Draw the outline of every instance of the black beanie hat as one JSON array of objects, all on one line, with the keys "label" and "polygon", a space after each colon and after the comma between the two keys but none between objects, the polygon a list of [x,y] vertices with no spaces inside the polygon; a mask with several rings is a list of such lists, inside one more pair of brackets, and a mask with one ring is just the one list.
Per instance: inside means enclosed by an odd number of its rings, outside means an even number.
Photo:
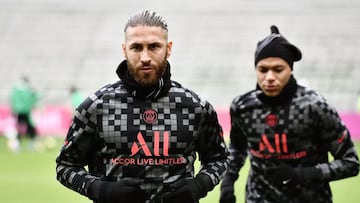
[{"label": "black beanie hat", "polygon": [[295,46],[287,41],[287,39],[282,36],[279,32],[278,28],[274,25],[272,25],[271,28],[271,34],[261,41],[258,42],[256,51],[255,52],[255,66],[261,59],[269,57],[279,57],[285,60],[289,65],[292,70],[293,68],[293,62],[301,60],[302,55],[300,50]]}]

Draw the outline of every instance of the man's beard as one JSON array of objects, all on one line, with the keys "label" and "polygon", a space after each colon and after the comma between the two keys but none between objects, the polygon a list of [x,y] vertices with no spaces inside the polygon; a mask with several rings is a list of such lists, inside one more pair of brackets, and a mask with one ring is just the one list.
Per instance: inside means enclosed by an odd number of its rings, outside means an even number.
[{"label": "man's beard", "polygon": [[[130,73],[133,77],[136,82],[141,86],[145,87],[152,86],[156,85],[164,73],[166,69],[167,63],[166,56],[165,59],[160,63],[158,67],[154,69],[155,73],[156,74],[139,74],[138,70],[137,68],[135,72],[133,67],[132,64],[128,63],[128,69]],[[152,65],[150,64],[142,64],[145,65]]]}]

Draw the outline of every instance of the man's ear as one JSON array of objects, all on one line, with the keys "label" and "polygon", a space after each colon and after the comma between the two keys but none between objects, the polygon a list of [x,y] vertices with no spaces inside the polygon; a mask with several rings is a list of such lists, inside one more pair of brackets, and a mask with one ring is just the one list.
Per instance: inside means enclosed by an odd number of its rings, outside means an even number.
[{"label": "man's ear", "polygon": [[127,59],[126,48],[126,47],[125,43],[122,43],[122,50],[124,58]]},{"label": "man's ear", "polygon": [[170,40],[167,44],[167,57],[168,59],[171,55],[173,42],[171,41]]}]

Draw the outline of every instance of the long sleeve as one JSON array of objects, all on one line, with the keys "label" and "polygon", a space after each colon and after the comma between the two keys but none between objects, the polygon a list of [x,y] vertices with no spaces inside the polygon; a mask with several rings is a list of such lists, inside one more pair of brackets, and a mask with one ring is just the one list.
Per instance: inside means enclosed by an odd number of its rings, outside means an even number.
[{"label": "long sleeve", "polygon": [[242,132],[239,120],[239,116],[235,116],[239,113],[237,109],[236,110],[236,105],[233,104],[230,109],[231,123],[230,139],[229,150],[230,154],[229,158],[230,160],[229,164],[229,168],[226,175],[227,176],[233,181],[237,180],[240,171],[242,167],[243,167],[247,157],[247,138]]},{"label": "long sleeve", "polygon": [[318,125],[319,132],[321,136],[321,143],[327,143],[322,147],[327,147],[329,151],[333,157],[333,160],[327,163],[320,163],[315,167],[319,170],[321,170],[321,178],[329,181],[341,179],[357,175],[359,172],[359,161],[357,153],[352,142],[350,132],[342,121],[335,109],[327,104],[326,102],[318,101],[314,108],[314,115],[315,120]]},{"label": "long sleeve", "polygon": [[201,162],[201,168],[199,173],[204,173],[210,176],[210,177],[215,187],[221,180],[228,167],[228,150],[224,141],[223,136],[223,132],[221,127],[218,121],[216,112],[210,104],[205,106],[206,110],[202,115],[198,132],[198,137],[196,145],[197,149],[199,153],[199,158]]},{"label": "long sleeve", "polygon": [[59,155],[56,160],[57,165],[56,169],[58,181],[65,186],[83,195],[88,196],[88,189],[91,183],[99,178],[90,175],[89,172],[83,167],[89,164],[89,158],[93,155],[92,150],[95,146],[96,141],[94,137],[96,125],[95,104],[90,97],[78,107],[75,113],[73,121],[68,131],[66,139]]}]

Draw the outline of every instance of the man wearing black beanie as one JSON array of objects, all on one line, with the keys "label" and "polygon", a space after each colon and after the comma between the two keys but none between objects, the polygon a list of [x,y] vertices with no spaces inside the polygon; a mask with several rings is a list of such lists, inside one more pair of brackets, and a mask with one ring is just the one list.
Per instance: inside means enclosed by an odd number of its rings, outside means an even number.
[{"label": "man wearing black beanie", "polygon": [[[358,175],[359,169],[359,160],[348,129],[342,121],[335,108],[328,104],[324,97],[315,91],[297,84],[292,71],[294,62],[301,60],[302,55],[300,50],[281,35],[276,26],[271,26],[271,34],[257,44],[255,55],[255,66],[257,78],[256,89],[234,98],[230,108],[231,121],[230,142],[230,164],[226,174],[221,184],[221,192],[220,203],[235,203],[234,183],[238,178],[240,170],[243,166],[248,155],[250,159],[250,168],[246,188],[245,203],[301,203],[305,202],[318,203],[332,203],[332,193],[328,182]],[[331,154],[332,160],[327,155]]]},{"label": "man wearing black beanie", "polygon": [[255,54],[255,66],[262,59],[269,57],[279,57],[286,61],[289,65],[292,71],[293,67],[293,62],[301,60],[302,55],[300,50],[295,46],[288,42],[287,39],[280,35],[279,31],[277,27],[273,25],[272,27],[271,25],[271,35],[270,35],[258,43],[257,48]]}]

